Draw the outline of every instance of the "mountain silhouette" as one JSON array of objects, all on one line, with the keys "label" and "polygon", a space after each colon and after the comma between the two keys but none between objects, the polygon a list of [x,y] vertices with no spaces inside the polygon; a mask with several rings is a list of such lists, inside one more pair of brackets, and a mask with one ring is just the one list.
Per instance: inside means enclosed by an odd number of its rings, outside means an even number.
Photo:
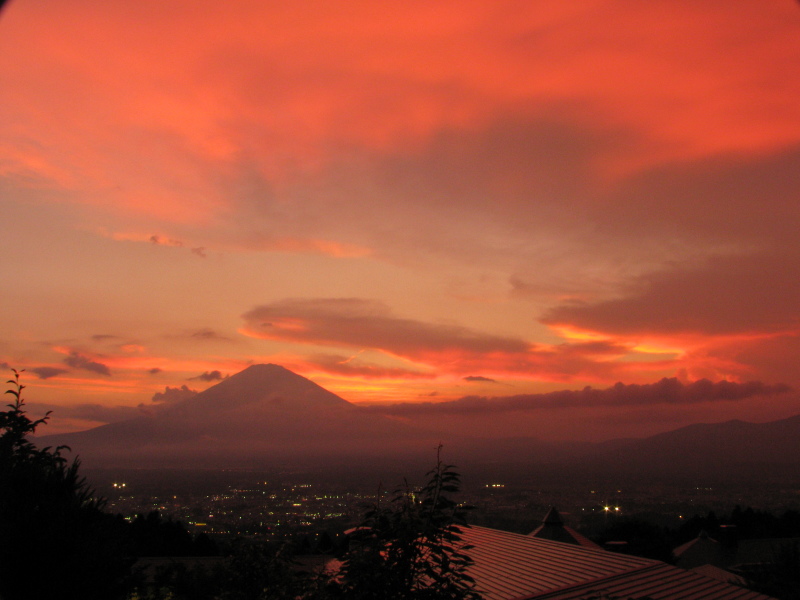
[{"label": "mountain silhouette", "polygon": [[187,409],[195,412],[229,410],[244,406],[269,405],[277,410],[296,411],[315,409],[356,407],[350,403],[306,378],[299,375],[279,365],[271,364],[253,365],[209,388],[196,396],[170,405],[170,409]]},{"label": "mountain silhouette", "polygon": [[644,438],[617,439],[599,443],[541,442],[524,438],[497,440],[483,451],[487,459],[493,458],[500,469],[506,472],[526,472],[531,476],[580,479],[592,478],[685,480],[700,481],[779,481],[796,480],[800,469],[800,414],[789,418],[765,423],[751,423],[738,420],[708,424],[696,424]]},{"label": "mountain silhouette", "polygon": [[621,473],[641,472],[647,469],[674,476],[727,478],[736,477],[782,477],[785,473],[800,473],[800,415],[765,423],[751,423],[738,420],[709,424],[695,424],[642,439],[617,440],[600,444],[594,450],[593,467],[599,462],[609,465],[608,469]]},{"label": "mountain silhouette", "polygon": [[279,365],[262,364],[251,366],[190,398],[156,407],[142,416],[80,432],[39,438],[42,445],[69,445],[88,466],[195,466],[199,464],[217,467],[260,466],[307,460],[322,456],[341,459],[373,453],[401,453],[426,439],[425,449],[435,444],[431,435],[406,423],[362,409],[305,378]]},{"label": "mountain silhouette", "polygon": [[430,432],[416,423],[381,414],[353,404],[277,364],[254,365],[189,398],[155,407],[150,414],[76,433],[38,438],[37,444],[70,446],[90,466],[167,467],[206,467],[225,468],[300,465],[358,465],[390,461],[400,464],[429,464],[433,449],[443,441],[449,458],[466,468],[484,473],[534,477],[540,475],[563,477],[612,476],[616,477],[657,476],[676,478],[714,477],[718,478],[777,477],[800,472],[800,416],[767,423],[730,422],[693,425],[642,439],[628,438],[599,443],[545,442],[532,438],[488,439],[469,438],[454,431]]}]

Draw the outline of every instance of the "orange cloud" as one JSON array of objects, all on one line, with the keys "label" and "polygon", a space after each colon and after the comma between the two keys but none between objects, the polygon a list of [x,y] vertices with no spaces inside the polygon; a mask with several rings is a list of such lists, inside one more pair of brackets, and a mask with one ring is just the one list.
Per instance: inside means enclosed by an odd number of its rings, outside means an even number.
[{"label": "orange cloud", "polygon": [[245,322],[242,332],[253,337],[326,345],[342,345],[350,347],[378,348],[393,354],[410,358],[449,351],[457,353],[461,351],[488,353],[496,351],[523,352],[528,345],[521,340],[479,333],[460,326],[447,324],[430,324],[393,316],[388,306],[378,301],[354,298],[324,299],[287,300],[253,308],[242,316]]},{"label": "orange cloud", "polygon": [[356,257],[363,257],[371,254],[371,249],[357,245],[324,240],[304,239],[283,238],[264,242],[260,245],[261,249],[280,252],[305,253],[313,253],[342,258],[347,257],[351,258]]},{"label": "orange cloud", "polygon": [[573,303],[556,306],[543,316],[542,321],[555,327],[583,330],[636,345],[683,348],[678,364],[688,371],[736,378],[747,377],[754,365],[741,349],[773,346],[773,340],[796,338],[799,328],[797,308],[800,303],[800,259],[793,255],[770,253],[716,258],[700,266],[673,269],[644,276],[632,284],[627,296],[594,303]]},{"label": "orange cloud", "polygon": [[330,375],[343,376],[355,379],[368,380],[377,380],[403,382],[413,380],[436,379],[436,373],[370,363],[365,361],[354,361],[345,356],[326,354],[318,354],[302,358],[298,367],[300,371],[308,373],[320,372]]},{"label": "orange cloud", "polygon": [[329,356],[306,359],[308,364],[323,368],[328,373],[349,374],[353,376],[417,379],[421,377],[455,375],[460,378],[480,371],[493,378],[525,379],[542,382],[594,381],[599,382],[614,380],[622,375],[634,375],[639,380],[661,375],[669,369],[670,361],[637,363],[632,346],[608,341],[590,341],[549,346],[532,344],[520,339],[500,337],[451,324],[434,324],[394,316],[385,304],[371,300],[351,299],[322,299],[286,300],[258,307],[244,314],[243,334],[257,338],[300,344],[310,347],[326,346],[376,351],[407,361],[413,368],[399,368],[374,365],[361,361],[352,365],[344,358],[338,361]]}]

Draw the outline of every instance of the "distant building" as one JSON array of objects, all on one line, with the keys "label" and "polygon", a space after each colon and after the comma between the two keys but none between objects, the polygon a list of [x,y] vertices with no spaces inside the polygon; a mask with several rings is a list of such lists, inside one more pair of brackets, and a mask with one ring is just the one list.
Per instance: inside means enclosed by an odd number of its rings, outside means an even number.
[{"label": "distant building", "polygon": [[594,549],[601,549],[598,545],[593,542],[573,529],[565,525],[563,519],[555,507],[551,507],[542,522],[543,523],[528,535],[537,538],[577,545]]}]

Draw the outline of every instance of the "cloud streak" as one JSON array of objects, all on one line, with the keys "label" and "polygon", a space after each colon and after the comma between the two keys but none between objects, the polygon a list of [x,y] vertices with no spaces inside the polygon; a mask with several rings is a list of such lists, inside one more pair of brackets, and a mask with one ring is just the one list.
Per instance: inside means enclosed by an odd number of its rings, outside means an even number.
[{"label": "cloud streak", "polygon": [[301,366],[307,369],[318,369],[328,374],[367,379],[423,380],[436,378],[434,373],[405,368],[395,367],[371,363],[340,355],[322,354],[314,354],[301,360]]},{"label": "cloud streak", "polygon": [[164,392],[156,392],[153,396],[151,401],[155,404],[162,404],[178,402],[194,397],[198,392],[189,388],[185,384],[180,387],[165,387]]},{"label": "cloud streak", "polygon": [[394,316],[387,305],[379,301],[355,298],[286,300],[257,307],[242,315],[245,323],[242,332],[253,337],[311,344],[379,349],[388,353],[411,359],[421,359],[430,354],[492,353],[496,352],[519,353],[528,350],[528,344],[522,340],[482,333],[461,326],[448,324],[434,324]]},{"label": "cloud streak", "polygon": [[213,370],[211,371],[206,371],[199,375],[194,377],[191,377],[190,380],[202,381],[207,382],[220,381],[228,376],[223,376],[219,370]]},{"label": "cloud streak", "polygon": [[191,333],[190,336],[193,339],[199,340],[218,341],[232,341],[227,337],[222,335],[210,328],[202,328]]},{"label": "cloud streak", "polygon": [[582,390],[566,390],[549,393],[491,397],[467,396],[456,400],[437,403],[412,403],[370,407],[370,410],[388,414],[407,416],[426,414],[491,414],[515,411],[533,411],[537,410],[600,407],[610,408],[662,405],[681,405],[708,402],[730,402],[757,397],[768,397],[789,393],[793,389],[784,384],[770,385],[759,382],[736,383],[726,381],[712,382],[706,379],[686,384],[674,378],[665,378],[655,383],[639,385],[635,384],[626,385],[621,383],[606,389],[587,387]]},{"label": "cloud streak", "polygon": [[546,324],[568,326],[610,334],[671,334],[722,335],[795,332],[800,326],[796,310],[800,303],[800,286],[795,284],[800,278],[800,255],[763,253],[756,255],[717,257],[698,267],[661,271],[641,277],[631,284],[632,291],[624,297],[596,303],[563,304],[548,311],[541,320]]},{"label": "cloud streak", "polygon": [[111,372],[108,366],[104,364],[91,359],[83,355],[76,351],[70,351],[70,355],[63,359],[63,362],[67,365],[75,369],[84,370],[106,376],[110,376]]},{"label": "cloud streak", "polygon": [[[105,423],[112,423],[140,417],[144,414],[141,408],[121,405],[107,405],[95,403],[82,403],[67,406],[33,402],[28,405],[34,413],[44,413],[52,410],[52,418],[59,418],[78,419],[86,421]],[[42,430],[39,434],[47,434],[46,430]]]},{"label": "cloud streak", "polygon": [[44,366],[40,367],[36,367],[29,369],[32,373],[34,373],[39,379],[44,380],[64,374],[69,370],[56,367]]},{"label": "cloud streak", "polygon": [[[373,300],[353,298],[335,299],[315,299],[285,300],[257,307],[243,315],[244,325],[240,332],[255,338],[299,344],[309,349],[310,362],[331,373],[393,378],[405,372],[409,380],[448,374],[466,377],[481,369],[494,377],[535,378],[541,381],[568,381],[575,378],[599,381],[643,371],[637,378],[660,372],[664,365],[655,361],[642,363],[631,360],[634,350],[633,344],[602,340],[572,342],[552,345],[532,344],[520,338],[497,336],[451,323],[432,323],[395,316],[386,304]],[[375,351],[409,362],[412,366],[398,370],[357,361],[353,363],[343,355],[339,361],[320,354],[313,349],[322,346]]]}]

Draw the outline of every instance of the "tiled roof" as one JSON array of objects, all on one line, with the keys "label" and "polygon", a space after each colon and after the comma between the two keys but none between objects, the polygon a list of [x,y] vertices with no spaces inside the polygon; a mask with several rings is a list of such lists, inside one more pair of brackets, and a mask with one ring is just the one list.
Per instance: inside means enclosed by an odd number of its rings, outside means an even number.
[{"label": "tiled roof", "polygon": [[466,552],[475,563],[468,570],[486,600],[543,599],[575,600],[584,599],[600,592],[624,599],[649,596],[654,600],[767,600],[765,596],[691,572],[685,571],[658,561],[599,550],[482,527],[474,526],[462,529],[462,541],[474,546]]}]

